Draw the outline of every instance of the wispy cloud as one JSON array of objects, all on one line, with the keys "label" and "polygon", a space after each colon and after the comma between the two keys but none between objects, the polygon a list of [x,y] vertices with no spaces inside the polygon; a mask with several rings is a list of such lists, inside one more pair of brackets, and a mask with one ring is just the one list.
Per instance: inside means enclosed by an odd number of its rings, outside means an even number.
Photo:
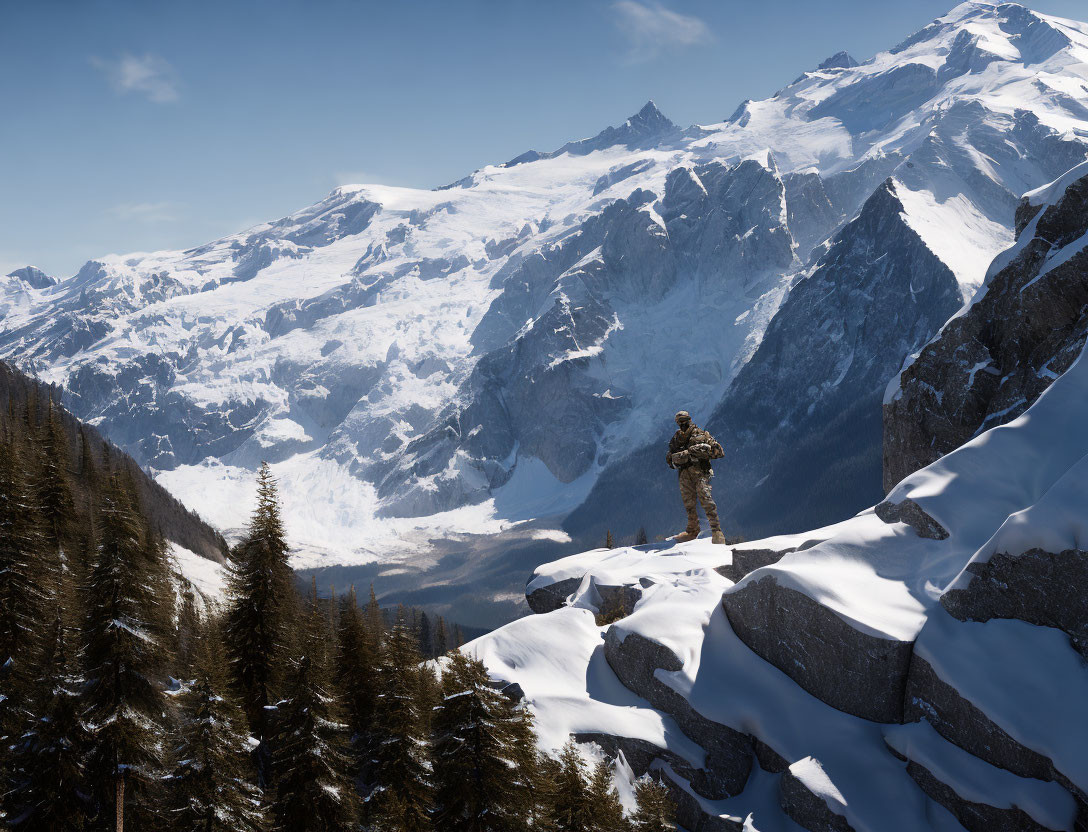
[{"label": "wispy cloud", "polygon": [[611,6],[616,13],[615,23],[628,40],[630,47],[626,59],[637,62],[653,59],[666,51],[684,47],[708,43],[713,40],[713,35],[705,22],[696,17],[682,14],[667,8],[659,3],[643,3],[636,0],[620,0]]},{"label": "wispy cloud", "polygon": [[173,68],[163,57],[150,53],[139,56],[125,53],[112,60],[95,57],[90,59],[92,65],[103,73],[115,91],[120,94],[133,93],[144,95],[148,100],[158,103],[168,103],[178,100],[178,81]]},{"label": "wispy cloud", "polygon": [[159,202],[136,202],[120,203],[110,208],[110,213],[115,217],[122,220],[151,224],[165,222],[173,222],[178,220],[178,212],[179,204],[167,201]]}]

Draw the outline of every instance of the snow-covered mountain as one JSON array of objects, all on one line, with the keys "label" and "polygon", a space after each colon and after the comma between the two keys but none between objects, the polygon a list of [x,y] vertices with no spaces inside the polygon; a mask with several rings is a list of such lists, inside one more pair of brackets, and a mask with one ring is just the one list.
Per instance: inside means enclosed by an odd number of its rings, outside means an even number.
[{"label": "snow-covered mountain", "polygon": [[[1084,332],[1087,237],[1083,230],[1088,168],[1082,165],[1024,202],[1019,243],[994,261],[983,293],[924,349],[889,390],[887,446],[908,451],[947,442],[959,412],[979,430],[970,440],[895,483],[882,503],[836,525],[725,548],[706,540],[586,552],[538,567],[525,590],[534,614],[466,645],[511,695],[523,695],[537,713],[543,745],[556,749],[572,735],[588,755],[613,757],[621,782],[649,772],[671,788],[683,828],[697,832],[729,830],[871,832],[1082,830],[1088,827],[1088,579],[1088,354]],[[1020,415],[1008,421],[994,403],[1011,398]]]},{"label": "snow-covered mountain", "polygon": [[[1085,159],[1088,133],[1088,27],[1007,4],[969,2],[864,64],[838,54],[763,102],[746,102],[725,122],[680,129],[649,104],[624,124],[551,152],[529,152],[434,191],[375,186],[340,187],[314,207],[192,250],[102,257],[56,285],[9,276],[3,295],[0,355],[68,388],[68,405],[158,472],[161,481],[212,521],[230,530],[245,522],[252,468],[268,458],[281,480],[301,567],[344,566],[334,577],[341,585],[367,568],[504,600],[500,617],[514,614],[509,588],[523,567],[555,541],[647,526],[653,533],[676,521],[678,506],[657,445],[680,406],[707,418],[727,447],[732,478],[717,485],[743,530],[804,525],[812,511],[761,513],[765,504],[811,506],[814,493],[829,517],[880,497],[880,396],[886,383],[980,285],[991,257],[1012,242],[1017,199]],[[509,536],[486,557],[472,533],[497,531]],[[845,439],[851,441],[850,467],[833,467]]]}]

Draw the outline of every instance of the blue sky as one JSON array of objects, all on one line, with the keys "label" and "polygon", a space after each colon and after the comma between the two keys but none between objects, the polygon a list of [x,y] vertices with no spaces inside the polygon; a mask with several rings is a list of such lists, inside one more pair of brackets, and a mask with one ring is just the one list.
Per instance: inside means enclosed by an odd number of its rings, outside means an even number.
[{"label": "blue sky", "polygon": [[[310,205],[338,184],[372,182],[429,187],[453,181],[484,164],[504,161],[530,148],[549,149],[622,121],[650,98],[677,124],[721,121],[744,99],[764,97],[834,52],[845,49],[861,60],[890,46],[955,5],[952,0],[897,2],[854,0],[675,0],[664,4],[649,0],[407,0],[379,3],[362,0],[237,0],[169,2],[82,0],[0,0],[0,212],[0,274],[29,263],[66,277],[91,257],[107,253],[192,246]],[[1034,9],[1072,17],[1088,17],[1083,0],[1035,0]]]}]

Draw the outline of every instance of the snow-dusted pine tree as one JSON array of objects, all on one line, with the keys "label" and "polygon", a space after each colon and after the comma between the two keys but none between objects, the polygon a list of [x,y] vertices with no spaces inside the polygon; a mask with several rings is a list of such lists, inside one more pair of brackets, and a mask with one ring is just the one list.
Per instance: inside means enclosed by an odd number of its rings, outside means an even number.
[{"label": "snow-dusted pine tree", "polygon": [[586,766],[576,744],[571,739],[561,751],[558,761],[558,767],[552,784],[554,829],[558,832],[589,832],[589,809],[586,776]]},{"label": "snow-dusted pine tree", "polygon": [[[13,736],[21,730],[24,718],[20,704],[27,702],[33,664],[41,648],[39,629],[52,578],[48,570],[42,568],[41,554],[44,547],[37,512],[28,482],[23,473],[24,464],[10,436],[0,440],[0,773],[0,777],[11,771],[10,761],[5,758]],[[0,796],[9,790],[0,781]]]},{"label": "snow-dusted pine tree", "polygon": [[617,792],[613,784],[613,766],[607,761],[602,759],[593,767],[587,787],[587,795],[589,811],[589,829],[593,832],[628,832],[629,827]]},{"label": "snow-dusted pine tree", "polygon": [[370,760],[372,745],[375,706],[378,693],[377,667],[378,663],[376,636],[370,632],[358,603],[354,585],[342,600],[337,637],[337,654],[334,666],[334,684],[343,705],[344,718],[348,728],[353,774],[365,790],[370,778]]},{"label": "snow-dusted pine tree", "polygon": [[328,682],[324,638],[329,621],[318,605],[315,586],[308,603],[304,621],[303,655],[297,659],[285,688],[285,698],[277,704],[272,765],[276,793],[271,812],[275,832],[337,832],[354,828],[358,814],[357,797],[350,769],[347,726],[340,720],[339,709]]},{"label": "snow-dusted pine tree", "polygon": [[486,669],[481,662],[454,650],[442,674],[442,701],[434,713],[435,829],[439,832],[497,832],[518,827],[529,806],[529,789],[518,776],[513,725],[515,718],[513,704],[490,685]]},{"label": "snow-dusted pine tree", "polygon": [[94,784],[99,810],[104,816],[122,818],[129,832],[161,829],[160,804],[167,702],[163,683],[168,651],[164,648],[173,601],[162,543],[143,528],[126,474],[112,475],[103,499],[99,544],[86,593],[88,607],[84,636],[85,682],[82,693],[85,721],[92,734],[92,749],[88,762],[88,779]]},{"label": "snow-dusted pine tree", "polygon": [[36,683],[30,709],[33,715],[24,734],[16,746],[12,770],[18,773],[18,782],[9,799],[9,827],[18,832],[75,832],[83,829],[92,811],[84,762],[91,740],[81,717],[80,695],[83,681],[77,672],[62,614],[59,608],[47,639],[47,645],[40,664],[42,672]]},{"label": "snow-dusted pine tree", "polygon": [[256,777],[242,710],[227,693],[221,642],[212,621],[191,633],[198,644],[191,667],[192,678],[178,696],[179,720],[172,757],[176,763],[167,781],[166,828],[175,832],[258,832],[266,827],[261,804],[262,796],[255,784]]},{"label": "snow-dusted pine tree", "polygon": [[225,634],[231,679],[247,718],[250,729],[259,742],[257,753],[259,777],[261,785],[270,783],[269,709],[278,700],[283,668],[287,666],[291,650],[292,623],[297,619],[297,598],[290,566],[276,483],[267,464],[263,464],[258,475],[257,503],[246,538],[234,548],[230,590],[230,606],[226,617]]},{"label": "snow-dusted pine tree", "polygon": [[648,777],[644,777],[636,782],[635,796],[637,803],[637,808],[631,819],[631,826],[635,832],[675,832],[675,806],[666,787],[662,784]]},{"label": "snow-dusted pine tree", "polygon": [[375,714],[374,785],[368,797],[369,820],[377,829],[401,832],[422,832],[431,828],[430,813],[433,800],[429,737],[421,708],[419,664],[420,659],[414,634],[401,613],[382,645],[379,668],[379,692]]}]

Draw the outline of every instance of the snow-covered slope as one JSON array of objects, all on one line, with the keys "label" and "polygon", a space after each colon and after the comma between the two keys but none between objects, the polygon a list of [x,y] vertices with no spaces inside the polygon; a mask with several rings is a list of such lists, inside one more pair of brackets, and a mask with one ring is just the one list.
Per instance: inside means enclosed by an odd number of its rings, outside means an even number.
[{"label": "snow-covered slope", "polygon": [[[739,487],[752,496],[781,484],[789,460],[773,455],[833,413],[866,401],[979,285],[991,256],[1011,242],[1016,199],[1084,159],[1088,124],[1088,28],[1010,5],[970,2],[863,65],[838,55],[763,102],[745,102],[728,121],[680,130],[650,104],[623,125],[548,153],[531,152],[433,191],[376,186],[344,187],[297,214],[188,251],[104,256],[55,286],[21,283],[0,301],[0,354],[68,387],[70,406],[132,452],[188,503],[228,530],[243,525],[252,470],[262,458],[273,462],[282,484],[302,568],[387,563],[382,569],[447,584],[474,545],[463,535],[503,529],[528,547],[563,536],[552,528],[562,517],[573,535],[598,535],[609,524],[664,528],[668,477],[645,478],[670,414],[683,405],[705,419],[722,402],[720,423]],[[772,422],[743,422],[730,415],[729,402],[746,400],[774,378]],[[509,594],[511,570],[492,563],[471,589],[482,596]],[[879,434],[862,433],[861,464],[879,471]],[[919,273],[864,268],[908,251]],[[864,490],[840,499],[856,508],[870,495]],[[839,300],[826,308],[819,303],[825,285]],[[829,459],[825,447],[810,452],[816,468]],[[817,477],[794,480],[827,491]],[[427,543],[456,540],[453,551]]]},{"label": "snow-covered slope", "polygon": [[483,659],[495,677],[518,685],[539,716],[544,744],[555,748],[571,733],[592,752],[624,757],[621,770],[652,771],[670,785],[688,830],[787,829],[892,832],[896,830],[1074,830],[1088,824],[1088,612],[1084,509],[1088,484],[1088,358],[1084,353],[1021,417],[976,438],[897,484],[884,503],[836,526],[726,549],[708,541],[586,552],[538,568],[526,588],[531,605],[541,614],[517,621],[465,647]]}]

